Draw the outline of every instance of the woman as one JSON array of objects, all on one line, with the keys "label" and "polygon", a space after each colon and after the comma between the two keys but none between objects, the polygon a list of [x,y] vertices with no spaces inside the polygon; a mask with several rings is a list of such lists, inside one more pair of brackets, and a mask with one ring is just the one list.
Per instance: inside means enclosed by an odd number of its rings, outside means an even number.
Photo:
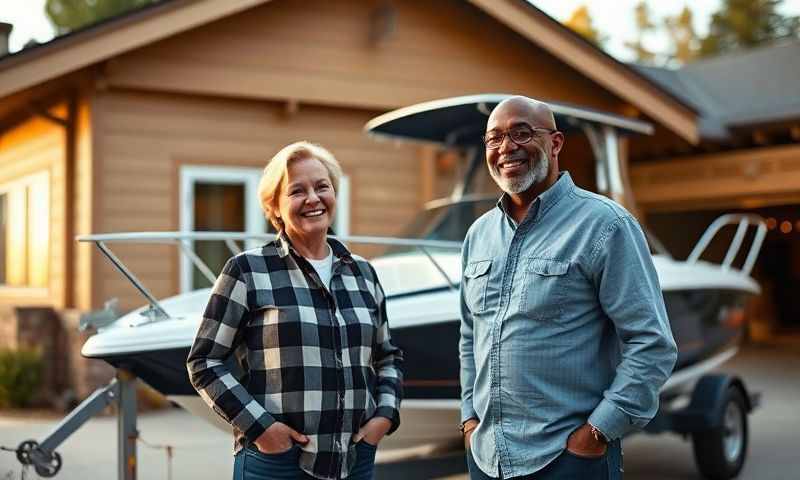
[{"label": "woman", "polygon": [[[279,233],[276,240],[230,258],[217,279],[187,362],[192,384],[210,407],[234,427],[235,443],[234,480],[253,480],[311,478],[360,480],[373,478],[375,449],[383,436],[399,427],[402,352],[392,344],[386,316],[384,294],[373,267],[366,260],[350,253],[343,244],[326,236],[334,218],[341,168],[331,153],[319,146],[300,141],[283,148],[267,165],[258,188],[263,211]],[[246,375],[236,379],[227,360],[234,353]]]}]

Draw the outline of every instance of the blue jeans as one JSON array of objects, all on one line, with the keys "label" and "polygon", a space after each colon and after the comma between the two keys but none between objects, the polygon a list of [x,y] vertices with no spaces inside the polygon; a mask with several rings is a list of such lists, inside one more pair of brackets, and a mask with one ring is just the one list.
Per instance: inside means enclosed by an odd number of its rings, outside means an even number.
[{"label": "blue jeans", "polygon": [[[519,480],[622,480],[622,455],[621,442],[617,440],[608,445],[607,451],[601,458],[589,458],[579,457],[565,450],[554,460],[544,468],[532,474],[515,478]],[[471,451],[467,450],[466,454],[470,480],[499,480],[485,474],[475,463]]]},{"label": "blue jeans", "polygon": [[[233,480],[309,480],[314,478],[299,468],[299,456],[301,451],[298,445],[294,445],[291,449],[286,452],[274,454],[265,454],[260,452],[253,446],[244,448],[237,453],[234,460]],[[377,447],[362,441],[356,444],[357,461],[346,480],[373,480],[374,474],[374,462]]]}]

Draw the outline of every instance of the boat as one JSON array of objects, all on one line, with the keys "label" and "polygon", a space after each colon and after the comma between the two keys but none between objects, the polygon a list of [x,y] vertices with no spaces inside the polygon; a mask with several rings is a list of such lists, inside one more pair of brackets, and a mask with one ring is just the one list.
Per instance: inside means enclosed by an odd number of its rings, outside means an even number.
[{"label": "boat", "polygon": [[[416,441],[442,442],[458,438],[459,396],[458,372],[460,245],[471,222],[496,204],[497,195],[481,193],[473,187],[479,175],[486,174],[480,137],[492,108],[509,95],[484,94],[425,102],[378,116],[365,126],[366,133],[380,140],[427,143],[461,151],[467,158],[465,172],[448,198],[428,203],[403,238],[339,237],[345,243],[385,246],[387,252],[371,260],[387,294],[387,311],[394,340],[404,351],[404,398],[401,415],[404,425],[395,436],[402,436],[404,430],[414,431]],[[679,354],[677,366],[660,393],[665,405],[691,392],[700,378],[735,355],[746,328],[744,309],[747,298],[761,290],[750,274],[767,229],[763,221],[754,215],[728,214],[712,223],[687,259],[674,259],[652,235],[647,234]],[[94,243],[147,300],[144,306],[117,318],[113,314],[84,345],[81,354],[129,371],[185,409],[223,429],[231,430],[199,397],[189,382],[185,362],[211,290],[202,289],[161,299],[154,298],[129,269],[113,253],[109,246],[119,242],[176,244],[212,282],[215,274],[185,245],[198,240],[224,241],[234,255],[239,252],[238,241],[269,241],[273,236],[228,232],[143,232],[98,234],[79,237],[79,241]],[[579,131],[588,137],[595,156],[598,190],[616,200],[626,193],[619,173],[618,142],[621,135],[652,134],[653,126],[643,121],[571,105],[549,102],[559,128],[568,135]],[[701,258],[715,236],[730,224],[736,231],[723,261],[715,264]],[[742,266],[734,265],[749,231],[755,231]],[[229,367],[239,369],[232,358]]]}]

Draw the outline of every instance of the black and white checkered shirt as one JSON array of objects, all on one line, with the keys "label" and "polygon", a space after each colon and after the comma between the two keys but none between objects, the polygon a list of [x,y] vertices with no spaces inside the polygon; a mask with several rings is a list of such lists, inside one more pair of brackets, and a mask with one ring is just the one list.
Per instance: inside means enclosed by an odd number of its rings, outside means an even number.
[{"label": "black and white checkered shirt", "polygon": [[[215,284],[187,362],[191,382],[205,402],[234,427],[236,452],[252,443],[272,422],[279,421],[308,436],[309,442],[301,447],[300,468],[315,477],[333,479],[346,477],[356,462],[352,436],[373,416],[387,417],[392,423],[391,433],[399,426],[402,351],[392,344],[386,314],[384,294],[374,269],[366,260],[349,252],[339,241],[327,239],[334,255],[330,289],[323,287],[314,268],[292,248],[284,233],[275,240],[262,247],[241,253],[228,261]],[[234,360],[238,360],[245,374],[237,375]]]}]

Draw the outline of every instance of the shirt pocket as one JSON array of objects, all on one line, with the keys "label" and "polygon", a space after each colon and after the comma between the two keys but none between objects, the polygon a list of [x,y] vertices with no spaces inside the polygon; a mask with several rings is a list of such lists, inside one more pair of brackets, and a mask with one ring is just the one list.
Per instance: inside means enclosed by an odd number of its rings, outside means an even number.
[{"label": "shirt pocket", "polygon": [[564,300],[568,285],[568,273],[570,265],[569,261],[531,257],[528,261],[525,272],[522,296],[520,303],[520,313],[539,321],[560,321],[564,313]]},{"label": "shirt pocket", "polygon": [[474,314],[483,313],[486,309],[486,289],[491,269],[492,259],[469,262],[464,271],[464,299],[471,312]]}]

